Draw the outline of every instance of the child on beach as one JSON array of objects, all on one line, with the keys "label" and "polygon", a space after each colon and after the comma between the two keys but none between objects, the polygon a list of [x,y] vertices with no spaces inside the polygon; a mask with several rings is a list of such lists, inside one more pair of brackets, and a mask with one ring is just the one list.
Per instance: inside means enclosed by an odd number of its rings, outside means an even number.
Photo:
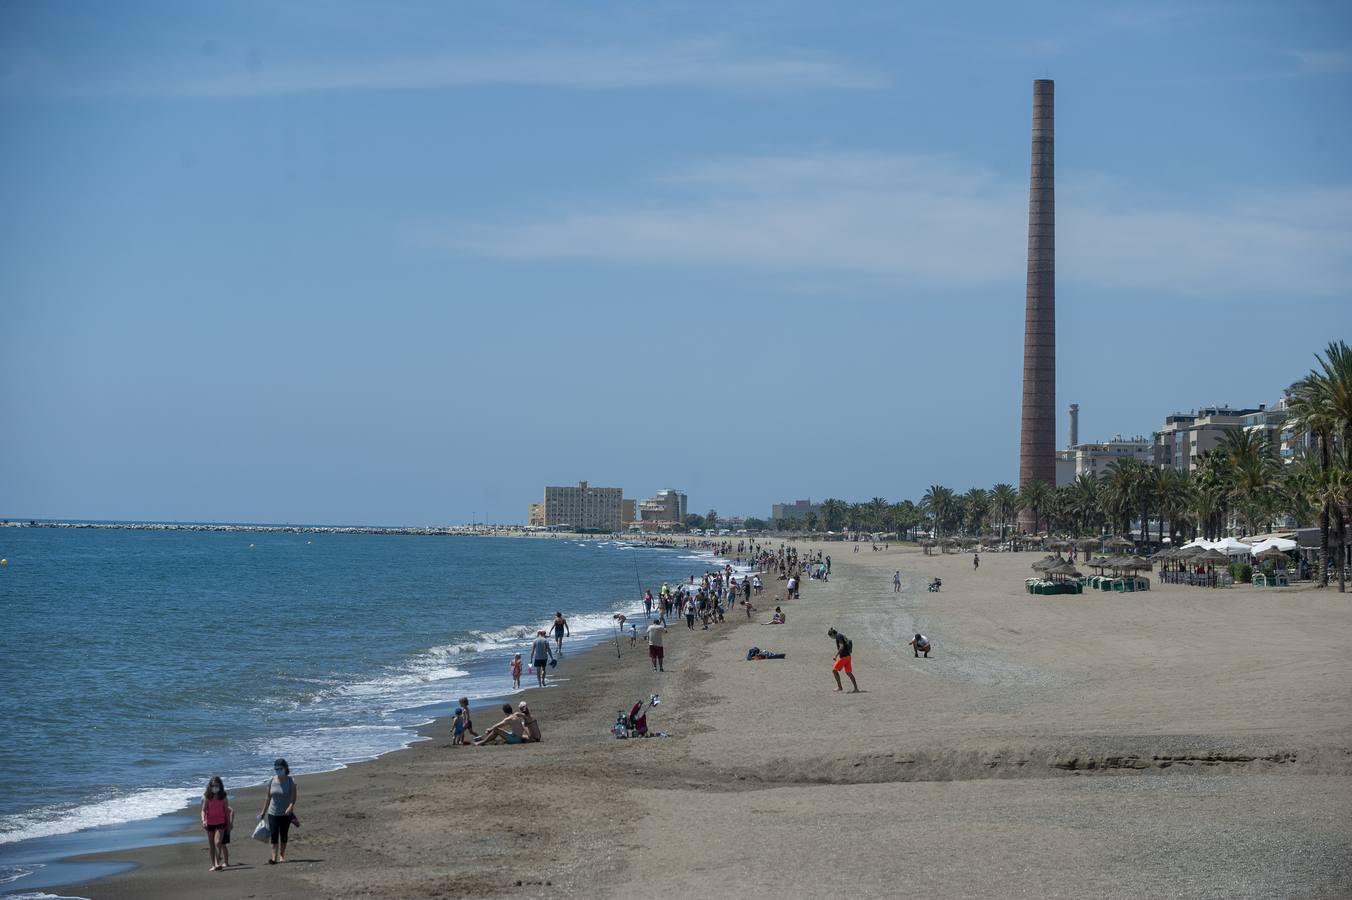
[{"label": "child on beach", "polygon": [[233,809],[229,806],[222,780],[219,776],[212,776],[208,782],[201,805],[201,823],[207,833],[211,865],[210,871],[220,871],[228,866],[228,850],[224,848],[224,839],[233,822]]},{"label": "child on beach", "polygon": [[521,656],[518,652],[514,657],[511,663],[511,673],[513,690],[519,690],[522,671],[522,660]]},{"label": "child on beach", "polygon": [[465,745],[465,718],[464,714],[465,710],[461,708],[456,708],[454,715],[452,746]]},{"label": "child on beach", "polygon": [[469,705],[469,701],[467,697],[460,697],[458,703],[459,710],[463,711],[463,734],[476,739],[479,735],[473,730],[471,715]]}]

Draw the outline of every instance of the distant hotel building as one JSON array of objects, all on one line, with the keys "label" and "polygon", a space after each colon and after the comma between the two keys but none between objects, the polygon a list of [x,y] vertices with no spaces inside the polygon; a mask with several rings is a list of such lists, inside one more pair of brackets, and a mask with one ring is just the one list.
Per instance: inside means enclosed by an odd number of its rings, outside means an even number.
[{"label": "distant hotel building", "polygon": [[1205,407],[1186,414],[1176,413],[1166,417],[1163,428],[1153,435],[1153,461],[1156,465],[1188,472],[1195,471],[1202,455],[1218,446],[1227,431],[1244,428],[1249,417],[1268,412],[1263,404],[1256,408]]},{"label": "distant hotel building", "polygon": [[639,504],[639,520],[645,529],[668,527],[683,524],[687,515],[687,495],[673,489],[666,489],[657,492],[652,498],[642,500]]},{"label": "distant hotel building", "polygon": [[542,502],[531,502],[528,507],[528,514],[527,525],[533,527],[544,527],[546,523],[545,510],[545,504]]},{"label": "distant hotel building", "polygon": [[568,526],[580,530],[601,530],[615,532],[621,530],[624,504],[622,488],[590,487],[587,481],[582,481],[576,486],[546,486],[544,500],[544,526],[549,527]]},{"label": "distant hotel building", "polygon": [[637,521],[636,501],[633,499],[622,499],[622,506],[621,515],[622,523],[626,526]]},{"label": "distant hotel building", "polygon": [[813,504],[809,499],[796,501],[792,504],[782,503],[772,505],[771,522],[776,523],[792,518],[803,522],[810,513],[820,516],[821,512],[821,504]]}]

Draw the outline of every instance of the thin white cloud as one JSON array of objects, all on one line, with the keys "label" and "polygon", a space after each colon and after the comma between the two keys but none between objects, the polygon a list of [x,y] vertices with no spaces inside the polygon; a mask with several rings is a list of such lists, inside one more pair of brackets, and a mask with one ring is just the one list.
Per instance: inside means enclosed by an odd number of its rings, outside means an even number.
[{"label": "thin white cloud", "polygon": [[216,99],[292,95],[325,92],[447,89],[491,85],[555,87],[588,90],[608,90],[660,86],[680,86],[745,90],[826,89],[878,89],[888,82],[880,73],[807,51],[781,50],[758,52],[742,50],[721,39],[699,39],[660,44],[537,49],[473,54],[449,53],[433,57],[388,60],[311,63],[272,62],[255,56],[243,70],[205,74],[190,72],[102,84],[78,93]]},{"label": "thin white cloud", "polygon": [[[624,264],[737,267],[805,273],[847,273],[956,285],[1023,281],[1026,232],[1027,183],[941,158],[839,153],[720,160],[656,178],[640,202],[571,211],[513,223],[463,225],[435,239],[458,250],[508,259],[588,260]],[[1277,297],[1337,294],[1352,286],[1352,188],[1248,194],[1216,209],[1167,208],[1139,201],[1116,178],[1063,177],[1058,210],[1058,270],[1064,282],[1212,295],[1265,292]]]},{"label": "thin white cloud", "polygon": [[1331,74],[1352,70],[1352,51],[1344,49],[1324,50],[1314,50],[1307,49],[1291,51],[1302,74]]}]

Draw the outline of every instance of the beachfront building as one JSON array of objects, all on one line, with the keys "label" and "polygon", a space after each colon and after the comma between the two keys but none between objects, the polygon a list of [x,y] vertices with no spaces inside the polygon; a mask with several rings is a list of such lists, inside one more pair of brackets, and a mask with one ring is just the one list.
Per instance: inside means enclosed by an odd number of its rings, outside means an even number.
[{"label": "beachfront building", "polygon": [[622,523],[626,526],[637,521],[636,500],[623,497],[622,502],[621,517]]},{"label": "beachfront building", "polygon": [[1075,479],[1075,453],[1073,449],[1056,450],[1056,487],[1064,487],[1070,485]]},{"label": "beachfront building", "polygon": [[528,505],[528,510],[527,525],[533,527],[543,527],[546,525],[545,506],[544,502],[533,502]]},{"label": "beachfront building", "polygon": [[672,489],[665,489],[657,492],[653,497],[640,501],[638,505],[639,516],[638,520],[645,529],[670,528],[684,523],[688,512],[688,499],[685,493]]},{"label": "beachfront building", "polygon": [[1154,459],[1154,441],[1143,436],[1124,438],[1119,435],[1108,441],[1077,444],[1073,451],[1074,477],[1085,475],[1097,477],[1105,473],[1112,462],[1119,459],[1132,459],[1150,465]]},{"label": "beachfront building", "polygon": [[819,518],[821,514],[821,505],[812,503],[810,499],[805,500],[798,500],[792,503],[778,503],[772,505],[771,522],[778,523],[790,519],[795,519],[801,523],[805,522],[809,514],[816,514]]},{"label": "beachfront building", "polygon": [[1153,435],[1153,461],[1156,465],[1188,472],[1196,471],[1201,455],[1217,447],[1227,431],[1244,427],[1246,417],[1267,411],[1265,404],[1258,407],[1238,409],[1222,406],[1205,407],[1188,413],[1175,413],[1166,417],[1163,427]]},{"label": "beachfront building", "polygon": [[557,527],[568,526],[578,530],[601,530],[615,532],[621,530],[623,506],[623,492],[621,488],[594,487],[582,480],[577,486],[546,486],[544,500],[545,527]]}]

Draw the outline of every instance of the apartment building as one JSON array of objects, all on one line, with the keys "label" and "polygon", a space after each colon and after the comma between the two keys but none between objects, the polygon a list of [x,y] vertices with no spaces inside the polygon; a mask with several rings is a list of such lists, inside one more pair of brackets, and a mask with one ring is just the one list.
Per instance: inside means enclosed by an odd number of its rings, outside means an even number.
[{"label": "apartment building", "polygon": [[623,493],[622,488],[594,487],[582,480],[577,486],[546,486],[544,500],[544,523],[547,527],[568,526],[581,530],[619,531],[622,525],[623,509]]}]

